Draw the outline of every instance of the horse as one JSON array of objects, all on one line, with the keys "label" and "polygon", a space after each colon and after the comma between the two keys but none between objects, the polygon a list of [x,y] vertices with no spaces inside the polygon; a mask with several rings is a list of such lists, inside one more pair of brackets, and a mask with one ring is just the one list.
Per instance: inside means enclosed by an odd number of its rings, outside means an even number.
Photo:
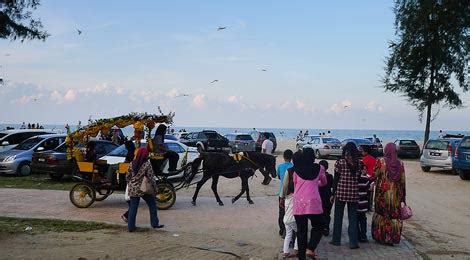
[{"label": "horse", "polygon": [[[248,181],[249,177],[253,176],[256,170],[260,170],[264,177],[262,184],[267,185],[270,183],[271,179],[276,177],[275,160],[275,156],[254,152],[246,152],[242,155],[238,155],[241,160],[237,161],[227,154],[222,152],[211,152],[209,153],[201,153],[199,157],[194,160],[191,167],[193,176],[199,171],[198,169],[203,161],[202,171],[204,173],[202,178],[198,183],[194,194],[192,198],[192,204],[196,206],[196,200],[200,189],[206,181],[212,178],[212,183],[211,187],[217,201],[220,206],[224,205],[219,196],[217,191],[217,187],[219,176],[231,178],[241,177],[241,192],[231,200],[234,204],[241,196],[246,191],[247,200],[250,204],[254,204],[250,197]],[[268,175],[271,174],[272,178]]]}]

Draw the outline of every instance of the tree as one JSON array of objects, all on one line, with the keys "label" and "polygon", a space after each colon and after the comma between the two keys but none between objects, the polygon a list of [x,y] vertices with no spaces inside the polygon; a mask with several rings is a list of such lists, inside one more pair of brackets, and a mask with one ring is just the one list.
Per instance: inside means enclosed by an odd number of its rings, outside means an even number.
[{"label": "tree", "polygon": [[470,0],[396,0],[394,10],[395,16],[395,27],[397,39],[389,43],[390,54],[386,59],[385,75],[383,79],[383,86],[386,91],[402,93],[413,106],[419,111],[421,121],[426,111],[426,123],[424,141],[426,142],[429,138],[432,109],[433,105],[442,105],[451,109],[463,107],[458,90],[465,92],[469,89],[469,81],[468,74],[469,68],[470,26]]},{"label": "tree", "polygon": [[32,10],[35,10],[39,4],[39,0],[0,0],[0,38],[15,40],[20,39],[18,40],[24,41],[25,39],[32,40],[36,39],[40,40],[44,40],[50,35],[45,31],[41,31],[42,27],[41,20],[32,18]]}]

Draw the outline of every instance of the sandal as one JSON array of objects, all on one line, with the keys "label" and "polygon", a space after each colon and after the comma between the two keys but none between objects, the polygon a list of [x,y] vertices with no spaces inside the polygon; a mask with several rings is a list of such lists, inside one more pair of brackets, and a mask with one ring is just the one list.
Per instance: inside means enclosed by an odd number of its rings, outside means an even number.
[{"label": "sandal", "polygon": [[311,258],[313,259],[317,259],[316,256],[315,251],[313,251],[309,249],[307,249],[306,252],[306,256]]}]

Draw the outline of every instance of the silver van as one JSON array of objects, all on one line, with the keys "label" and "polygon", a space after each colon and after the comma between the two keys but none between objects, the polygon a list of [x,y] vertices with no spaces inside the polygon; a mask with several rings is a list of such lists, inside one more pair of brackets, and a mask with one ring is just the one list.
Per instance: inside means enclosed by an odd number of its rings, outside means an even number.
[{"label": "silver van", "polygon": [[228,139],[231,152],[234,153],[248,151],[255,151],[256,149],[256,144],[251,135],[246,133],[231,133],[224,136]]},{"label": "silver van", "polygon": [[420,160],[421,169],[425,172],[429,172],[433,166],[444,170],[452,170],[452,158],[458,145],[462,138],[440,138],[438,139],[431,139],[425,144]]},{"label": "silver van", "polygon": [[2,152],[10,150],[17,145],[27,139],[34,136],[45,134],[51,134],[55,133],[51,130],[41,129],[20,129],[16,130],[6,130],[0,131],[0,152]]}]

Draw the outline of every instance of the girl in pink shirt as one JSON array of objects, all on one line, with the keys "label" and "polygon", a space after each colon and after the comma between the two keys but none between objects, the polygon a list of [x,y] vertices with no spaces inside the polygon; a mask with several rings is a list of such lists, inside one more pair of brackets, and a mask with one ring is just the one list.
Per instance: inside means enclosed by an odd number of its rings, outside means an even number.
[{"label": "girl in pink shirt", "polygon": [[[318,164],[314,163],[315,159],[314,149],[306,148],[301,152],[295,153],[293,159],[294,167],[293,165],[294,174],[293,178],[294,186],[294,202],[293,213],[297,224],[298,252],[299,259],[305,259],[306,255],[312,258],[316,258],[314,252],[321,239],[324,226],[322,203],[318,187],[326,185],[327,181],[324,168]],[[310,220],[312,226],[310,240],[307,246],[308,228],[308,220]]]}]

